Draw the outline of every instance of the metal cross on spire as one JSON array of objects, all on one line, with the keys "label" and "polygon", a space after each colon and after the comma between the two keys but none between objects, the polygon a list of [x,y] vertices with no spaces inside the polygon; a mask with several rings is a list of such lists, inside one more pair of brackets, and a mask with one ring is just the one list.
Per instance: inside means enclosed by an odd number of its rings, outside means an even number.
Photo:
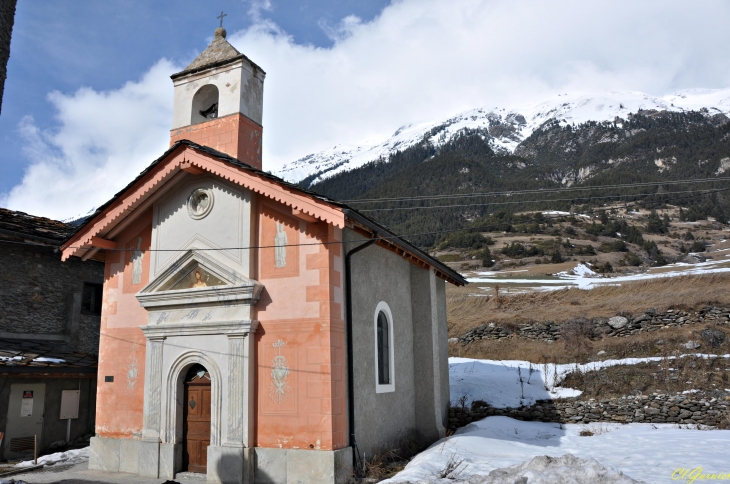
[{"label": "metal cross on spire", "polygon": [[220,19],[220,23],[219,27],[223,28],[222,27],[223,18],[228,15],[226,14],[222,11],[221,10],[221,15],[217,17],[216,18]]}]

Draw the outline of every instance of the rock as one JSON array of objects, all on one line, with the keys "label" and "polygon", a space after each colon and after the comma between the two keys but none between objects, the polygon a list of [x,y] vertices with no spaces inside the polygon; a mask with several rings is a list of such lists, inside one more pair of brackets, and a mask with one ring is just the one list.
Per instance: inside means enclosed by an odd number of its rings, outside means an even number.
[{"label": "rock", "polygon": [[692,350],[695,349],[699,348],[701,345],[699,342],[691,340],[681,345],[683,348]]},{"label": "rock", "polygon": [[632,323],[636,324],[641,322],[650,320],[651,318],[648,314],[644,313],[633,319]]},{"label": "rock", "polygon": [[448,343],[458,343],[459,339],[457,338],[448,338]]},{"label": "rock", "polygon": [[49,447],[51,449],[56,449],[60,447],[62,447],[66,445],[66,442],[62,440],[60,440],[52,443]]},{"label": "rock", "polygon": [[718,329],[708,327],[700,333],[702,340],[713,348],[717,348],[723,344],[726,336],[725,333]]},{"label": "rock", "polygon": [[605,355],[606,353],[606,351],[602,350],[598,352],[597,355],[600,356]]},{"label": "rock", "polygon": [[624,317],[620,316],[616,316],[611,318],[610,318],[607,323],[611,328],[616,329],[620,329],[624,327],[628,324],[628,319]]}]

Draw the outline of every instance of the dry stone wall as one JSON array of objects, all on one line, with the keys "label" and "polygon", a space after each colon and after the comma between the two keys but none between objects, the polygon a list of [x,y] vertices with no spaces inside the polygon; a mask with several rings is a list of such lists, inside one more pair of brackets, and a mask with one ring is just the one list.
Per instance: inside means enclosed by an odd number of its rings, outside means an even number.
[{"label": "dry stone wall", "polygon": [[[590,320],[583,320],[579,323],[586,325],[585,332],[591,337],[599,337],[603,335],[613,337],[620,337],[659,330],[663,328],[678,327],[697,324],[730,325],[730,309],[710,306],[695,311],[669,310],[662,312],[650,308],[643,313],[633,316],[616,316],[609,318],[594,318]],[[555,342],[560,339],[567,324],[576,324],[574,319],[572,322],[555,323],[555,321],[533,322],[518,326],[514,326],[497,323],[484,323],[466,333],[458,339],[463,346],[482,339],[500,339],[512,336],[532,340]]]},{"label": "dry stone wall", "polygon": [[640,422],[647,423],[671,423],[691,425],[719,426],[724,427],[728,425],[730,402],[724,397],[712,397],[708,395],[692,394],[667,394],[655,393],[651,395],[642,395],[600,400],[591,399],[587,401],[568,400],[548,401],[543,400],[532,406],[515,408],[495,408],[477,403],[471,408],[453,407],[449,408],[449,420],[448,427],[453,430],[478,420],[491,416],[507,416],[518,420],[586,424],[597,422],[622,423]]}]

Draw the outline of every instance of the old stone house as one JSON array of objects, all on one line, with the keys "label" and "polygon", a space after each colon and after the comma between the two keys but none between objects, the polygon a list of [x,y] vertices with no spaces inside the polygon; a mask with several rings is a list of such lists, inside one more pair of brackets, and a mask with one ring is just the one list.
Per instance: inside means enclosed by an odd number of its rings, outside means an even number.
[{"label": "old stone house", "polygon": [[64,261],[104,254],[105,267],[100,346],[96,437],[91,440],[90,468],[172,479],[179,471],[206,472],[209,482],[308,483],[343,482],[361,457],[405,437],[429,443],[444,435],[449,397],[445,297],[445,283],[464,284],[462,276],[350,207],[310,192],[262,171],[261,151],[264,71],[227,42],[222,27],[208,48],[183,71],[173,75],[174,101],[170,148],[106,204],[99,208],[62,247]]},{"label": "old stone house", "polygon": [[[3,269],[0,275],[0,430],[4,435],[0,449],[0,459],[13,459],[32,454],[34,435],[38,437],[39,451],[93,433],[102,284],[104,266],[99,261],[75,259],[62,264],[59,246],[73,231],[73,226],[52,220],[0,208],[0,263]],[[62,410],[62,401],[68,406]]]}]

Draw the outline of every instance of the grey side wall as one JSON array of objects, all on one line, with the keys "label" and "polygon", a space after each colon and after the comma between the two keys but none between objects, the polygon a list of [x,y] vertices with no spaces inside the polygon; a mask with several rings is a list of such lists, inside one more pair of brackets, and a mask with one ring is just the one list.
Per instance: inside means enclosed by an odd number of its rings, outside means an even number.
[{"label": "grey side wall", "polygon": [[[395,253],[374,245],[354,255],[351,260],[352,280],[353,347],[355,400],[355,435],[360,452],[368,456],[397,444],[400,439],[414,440],[424,446],[443,436],[448,416],[448,374],[445,293],[444,281],[435,277],[433,272],[414,265]],[[394,362],[395,392],[376,393],[375,335],[374,330],[375,309],[382,300],[388,304],[393,316]],[[347,229],[343,234],[348,252],[366,239]]]},{"label": "grey side wall", "polygon": [[100,316],[80,314],[81,295],[84,282],[103,284],[103,264],[95,261],[82,261],[76,258],[61,263],[60,252],[51,247],[15,244],[0,242],[0,331],[0,337],[44,339],[64,339],[85,354],[98,355]]},{"label": "grey side wall", "polygon": [[[75,390],[80,388],[79,409],[79,418],[71,420],[71,427],[70,440],[92,433],[93,434],[96,402],[96,378],[45,378],[41,379],[29,378],[0,377],[0,432],[5,432],[8,418],[8,408],[11,385],[27,383],[45,383],[44,421],[40,452],[46,451],[53,442],[66,440],[67,420],[60,420],[60,413],[61,395],[63,390]],[[5,439],[0,450],[0,460],[4,460],[4,452],[9,440]]]}]

